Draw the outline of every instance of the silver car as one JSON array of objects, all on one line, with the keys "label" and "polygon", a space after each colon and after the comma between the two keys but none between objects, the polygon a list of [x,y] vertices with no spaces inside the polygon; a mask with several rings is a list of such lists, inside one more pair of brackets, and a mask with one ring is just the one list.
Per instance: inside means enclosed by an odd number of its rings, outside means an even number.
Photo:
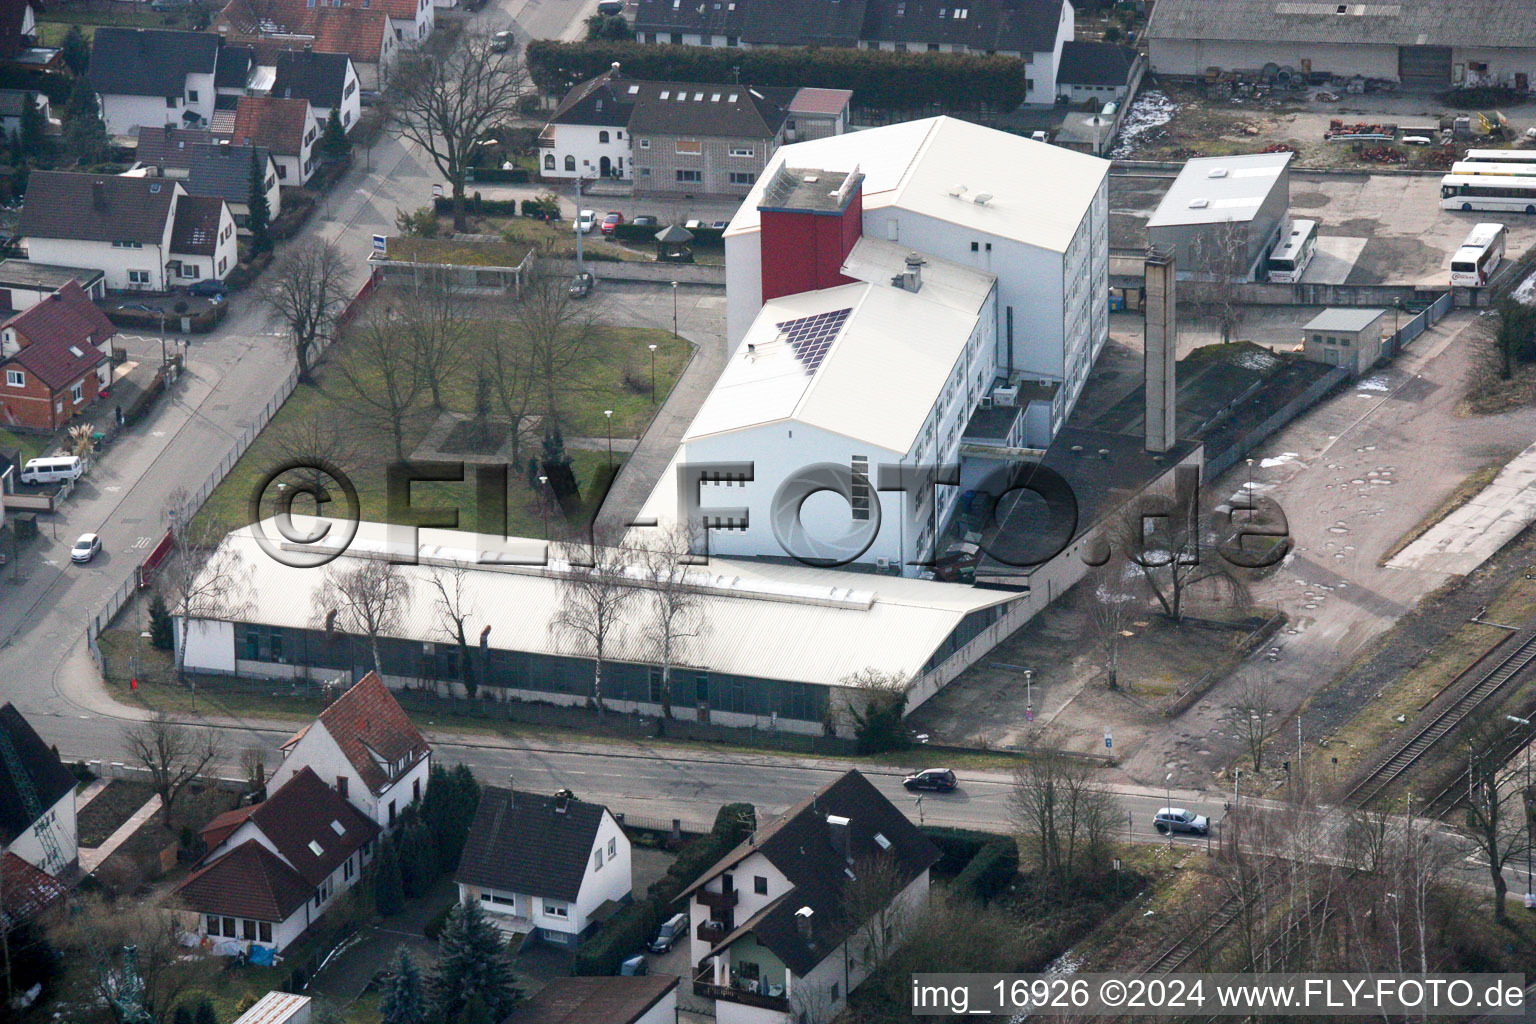
[{"label": "silver car", "polygon": [[1173,832],[1200,835],[1206,835],[1209,830],[1209,821],[1206,816],[1198,815],[1185,809],[1168,807],[1157,810],[1154,820],[1154,827],[1161,835]]}]

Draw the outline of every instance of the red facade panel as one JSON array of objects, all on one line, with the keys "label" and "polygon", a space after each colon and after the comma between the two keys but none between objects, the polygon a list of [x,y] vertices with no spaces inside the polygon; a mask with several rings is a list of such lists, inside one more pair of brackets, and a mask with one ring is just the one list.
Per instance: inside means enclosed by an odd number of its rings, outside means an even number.
[{"label": "red facade panel", "polygon": [[821,213],[763,210],[760,215],[760,232],[762,295],[764,300],[851,283],[855,280],[841,274],[841,267],[862,232],[862,195],[857,189],[848,204],[840,213]]}]

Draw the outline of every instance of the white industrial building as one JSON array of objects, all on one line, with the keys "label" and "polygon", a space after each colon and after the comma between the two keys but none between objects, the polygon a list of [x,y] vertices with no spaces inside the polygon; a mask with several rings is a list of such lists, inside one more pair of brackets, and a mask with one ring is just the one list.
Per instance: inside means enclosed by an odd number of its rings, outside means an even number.
[{"label": "white industrial building", "polygon": [[1186,164],[1147,223],[1149,242],[1157,251],[1174,257],[1180,279],[1222,279],[1251,281],[1261,276],[1266,260],[1289,228],[1289,166],[1293,153],[1277,153],[1190,159]]},{"label": "white industrial building", "polygon": [[727,341],[731,351],[739,346],[764,303],[764,282],[781,279],[786,265],[802,261],[806,253],[791,236],[787,249],[776,251],[763,240],[764,195],[781,168],[817,168],[862,174],[861,219],[855,234],[894,242],[909,250],[996,275],[995,333],[998,365],[1004,378],[1055,381],[1061,384],[1054,420],[1059,424],[1075,402],[1095,358],[1108,336],[1108,162],[953,118],[936,117],[785,146],[779,150],[725,232],[727,267]]}]

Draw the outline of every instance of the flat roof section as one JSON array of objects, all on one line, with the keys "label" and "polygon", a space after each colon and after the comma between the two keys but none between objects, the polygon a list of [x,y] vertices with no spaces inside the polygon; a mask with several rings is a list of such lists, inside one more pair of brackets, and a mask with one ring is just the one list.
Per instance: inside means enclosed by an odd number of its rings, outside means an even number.
[{"label": "flat roof section", "polygon": [[779,166],[757,204],[759,209],[774,211],[824,213],[838,213],[845,209],[854,189],[864,178],[856,169],[844,171],[832,171],[814,168],[795,168]]},{"label": "flat roof section", "polygon": [[1190,225],[1251,220],[1276,185],[1292,158],[1291,152],[1227,157],[1197,158],[1188,161],[1147,223],[1148,228]]},{"label": "flat roof section", "polygon": [[72,280],[78,281],[86,290],[105,275],[101,269],[76,268],[32,262],[20,259],[0,260],[0,287],[13,287],[56,290]]},{"label": "flat roof section", "polygon": [[1387,311],[1382,308],[1328,308],[1303,326],[1303,331],[1333,331],[1355,333],[1366,330],[1375,322],[1385,316]]}]

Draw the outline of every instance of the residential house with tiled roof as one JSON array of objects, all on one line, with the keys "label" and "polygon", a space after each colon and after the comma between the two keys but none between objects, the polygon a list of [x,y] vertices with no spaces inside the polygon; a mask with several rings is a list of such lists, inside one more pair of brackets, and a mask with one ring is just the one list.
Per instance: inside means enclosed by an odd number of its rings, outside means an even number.
[{"label": "residential house with tiled roof", "polygon": [[29,103],[38,110],[45,132],[56,132],[60,129],[57,120],[50,123],[51,111],[49,100],[46,94],[29,90],[13,89],[0,89],[0,134],[9,135],[20,132],[24,113]]},{"label": "residential house with tiled roof", "polygon": [[14,61],[26,47],[32,46],[36,32],[36,6],[27,0],[0,0],[0,61]]},{"label": "residential house with tiled roof", "polygon": [[6,318],[41,302],[70,282],[77,282],[92,299],[105,299],[104,273],[99,270],[54,266],[23,259],[0,260],[0,319]]},{"label": "residential house with tiled roof", "polygon": [[168,125],[157,129],[140,130],[136,139],[135,160],[138,165],[151,168],[161,176],[181,179],[186,177],[193,147],[213,144],[218,140],[211,130],[203,128],[180,128]]},{"label": "residential house with tiled roof", "polygon": [[[132,136],[142,127],[199,127],[207,124],[215,111],[217,78],[224,40],[208,33],[167,30],[103,27],[94,34],[88,80],[99,96],[101,112],[110,135]],[[238,63],[238,53],[229,57]]]},{"label": "residential house with tiled roof", "polygon": [[6,852],[0,855],[0,932],[7,932],[21,924],[36,919],[52,908],[62,906],[69,890],[62,882],[12,853]]},{"label": "residential house with tiled roof", "polygon": [[251,96],[241,99],[238,106],[231,141],[239,145],[253,145],[267,150],[274,160],[281,184],[301,187],[311,178],[320,162],[315,149],[319,134],[307,99]]},{"label": "residential house with tiled roof", "polygon": [[477,901],[490,921],[510,934],[531,935],[557,946],[574,947],[585,934],[631,898],[631,844],[613,815],[602,805],[578,800],[567,791],[549,796],[483,785],[480,804],[466,841],[456,876],[461,902]]},{"label": "residential house with tiled roof", "polygon": [[188,164],[182,184],[190,195],[216,197],[227,203],[239,231],[246,233],[251,193],[251,166],[254,157],[262,179],[270,219],[275,217],[281,212],[281,192],[276,163],[264,148],[241,145],[235,145],[223,140],[216,144],[194,146],[188,157]]},{"label": "residential house with tiled roof", "polygon": [[1115,43],[1090,41],[1069,41],[1064,43],[1057,75],[1057,97],[1073,103],[1092,101],[1100,105],[1124,100],[1129,90],[1131,76],[1140,58],[1135,49]]},{"label": "residential house with tiled roof", "polygon": [[196,280],[183,267],[194,266],[202,276],[224,277],[234,265],[232,257],[220,272],[216,255],[211,265],[206,252],[179,252],[177,243],[197,239],[204,246],[196,232],[175,233],[178,205],[188,194],[178,181],[146,175],[103,175],[40,171],[32,173],[18,226],[30,259],[63,267],[95,268],[103,272],[108,290],[131,291],[162,291]]},{"label": "residential house with tiled roof", "polygon": [[[788,1024],[796,1018],[791,1007],[814,1004],[825,1008],[828,1020],[846,1004],[847,997],[874,969],[873,957],[896,948],[927,902],[930,870],[940,852],[906,817],[859,772],[851,770],[763,826],[704,873],[678,898],[689,901],[691,962],[698,966],[694,994],[714,998],[718,1024]],[[860,921],[849,921],[846,887],[863,872],[879,872],[894,896]],[[869,927],[879,928],[878,942],[870,942]]]},{"label": "residential house with tiled roof", "polygon": [[763,88],[747,85],[641,81],[623,77],[618,66],[572,88],[539,135],[543,176],[564,179],[612,177],[633,179],[636,195],[741,197],[747,193],[778,146],[786,140],[791,111],[799,104],[803,117],[818,127],[809,137],[840,133],[845,128],[849,93],[842,90]]},{"label": "residential house with tiled roof", "polygon": [[310,4],[302,0],[231,0],[215,17],[210,28],[230,42],[254,47],[257,67],[275,67],[275,52],[285,50],[346,54],[352,61],[358,76],[360,89],[377,90],[402,46],[389,14],[377,6]]},{"label": "residential house with tiled roof", "polygon": [[228,204],[219,197],[187,194],[178,200],[172,230],[172,250],[178,259],[177,284],[189,284],[208,279],[223,280],[238,261],[238,248],[234,215]]},{"label": "residential house with tiled roof", "polygon": [[308,100],[315,123],[322,132],[333,110],[337,112],[343,130],[350,133],[361,113],[361,90],[357,71],[347,54],[294,50],[277,52],[270,95],[282,98],[302,98]]},{"label": "residential house with tiled roof", "polygon": [[117,330],[76,281],[71,280],[45,299],[0,323],[0,369],[4,374],[4,387],[0,389],[0,421],[7,426],[42,431],[56,430],[90,407],[111,384],[110,343]]},{"label": "residential house with tiled roof", "polygon": [[74,776],[11,703],[0,705],[0,730],[16,757],[22,776],[13,775],[11,758],[0,759],[0,847],[50,876],[61,877],[75,870],[78,859]]},{"label": "residential house with tiled roof", "polygon": [[[283,745],[284,761],[273,773],[271,785],[278,786],[297,773],[309,768],[368,817],[385,827],[393,826],[400,812],[423,796],[428,784],[432,749],[376,673],[371,671]],[[272,640],[255,629],[245,632],[246,653],[242,656],[253,659],[267,655],[262,646]]]},{"label": "residential house with tiled roof", "polygon": [[297,772],[261,804],[220,815],[201,832],[208,849],[201,866],[175,889],[181,908],[197,917],[187,928],[217,945],[262,945],[280,951],[302,936],[339,896],[356,883],[375,852],[380,828],[311,772]]}]

